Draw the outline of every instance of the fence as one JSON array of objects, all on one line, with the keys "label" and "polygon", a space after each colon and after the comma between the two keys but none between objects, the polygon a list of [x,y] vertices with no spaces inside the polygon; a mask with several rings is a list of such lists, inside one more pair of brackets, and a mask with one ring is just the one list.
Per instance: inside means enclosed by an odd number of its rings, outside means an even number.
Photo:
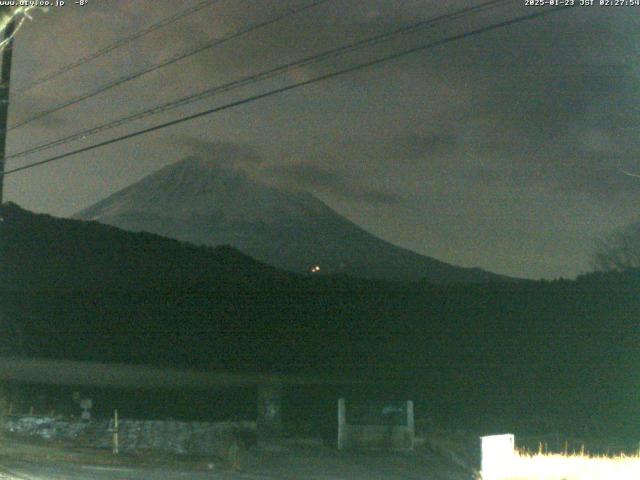
[{"label": "fence", "polygon": [[345,399],[339,399],[338,404],[338,449],[377,449],[400,450],[412,450],[414,445],[415,433],[413,402],[391,403],[370,402],[365,404],[354,404],[347,407]]}]

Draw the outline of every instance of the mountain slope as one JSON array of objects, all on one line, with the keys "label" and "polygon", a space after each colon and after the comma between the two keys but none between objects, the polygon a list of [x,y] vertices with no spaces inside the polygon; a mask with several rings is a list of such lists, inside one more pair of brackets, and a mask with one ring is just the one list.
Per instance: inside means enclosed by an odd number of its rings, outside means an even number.
[{"label": "mountain slope", "polygon": [[0,224],[0,289],[19,292],[60,291],[140,291],[213,290],[230,286],[234,288],[268,286],[273,287],[282,282],[288,283],[293,275],[263,264],[228,246],[212,247],[199,247],[147,233],[124,232],[111,226],[58,218],[26,211],[13,204],[4,204],[0,211],[3,220]]},{"label": "mountain slope", "polygon": [[507,279],[479,269],[456,267],[393,245],[370,234],[331,209],[311,194],[291,192],[257,182],[239,170],[227,170],[216,167],[213,162],[195,158],[189,158],[164,168],[77,214],[75,218],[96,221],[132,231],[146,231],[200,245],[230,245],[261,261],[289,271],[303,273],[318,265],[323,273],[339,273],[367,278],[413,281],[421,279],[440,284],[493,281]]}]

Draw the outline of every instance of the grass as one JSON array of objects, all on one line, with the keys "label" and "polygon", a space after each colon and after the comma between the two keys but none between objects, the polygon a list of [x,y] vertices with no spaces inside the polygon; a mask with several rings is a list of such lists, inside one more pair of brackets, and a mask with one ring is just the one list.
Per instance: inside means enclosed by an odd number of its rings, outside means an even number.
[{"label": "grass", "polygon": [[501,460],[499,465],[495,465],[490,474],[481,476],[483,480],[633,480],[640,479],[640,455],[627,456],[623,455],[609,457],[605,456],[591,456],[583,452],[570,454],[517,452]]}]

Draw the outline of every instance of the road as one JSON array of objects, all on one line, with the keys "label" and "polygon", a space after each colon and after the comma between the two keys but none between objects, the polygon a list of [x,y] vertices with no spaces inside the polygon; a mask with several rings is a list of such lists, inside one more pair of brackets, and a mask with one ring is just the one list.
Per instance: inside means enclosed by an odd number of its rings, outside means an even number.
[{"label": "road", "polygon": [[177,480],[181,479],[206,480],[266,480],[274,477],[259,476],[241,472],[226,472],[204,471],[203,472],[149,469],[143,469],[124,467],[65,464],[40,463],[21,461],[9,462],[5,460],[0,467],[0,480],[145,480]]},{"label": "road", "polygon": [[217,468],[210,470],[190,471],[167,468],[139,468],[135,467],[90,465],[74,463],[12,459],[4,456],[0,461],[0,480],[167,480],[171,479],[216,480],[416,480],[469,480],[469,473],[435,456],[412,453],[398,454],[379,452],[338,452],[328,449],[309,448],[290,450],[286,452],[256,452],[245,457],[241,471]]}]

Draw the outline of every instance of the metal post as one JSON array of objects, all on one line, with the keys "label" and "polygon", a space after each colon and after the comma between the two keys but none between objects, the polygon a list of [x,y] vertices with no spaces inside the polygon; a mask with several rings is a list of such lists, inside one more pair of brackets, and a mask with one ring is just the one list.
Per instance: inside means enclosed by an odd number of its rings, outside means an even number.
[{"label": "metal post", "polygon": [[282,384],[276,381],[271,383],[258,386],[258,409],[257,426],[258,442],[263,445],[268,446],[273,446],[280,439],[282,432]]},{"label": "metal post", "polygon": [[118,432],[119,428],[118,423],[118,413],[117,408],[114,412],[114,418],[113,439],[113,454],[118,456],[119,452],[119,443]]},{"label": "metal post", "polygon": [[338,450],[342,450],[345,448],[346,432],[347,425],[346,424],[346,406],[344,397],[338,400],[338,431],[337,446]]},{"label": "metal post", "polygon": [[5,160],[6,140],[7,136],[10,77],[12,58],[14,40],[12,37],[14,33],[16,25],[15,20],[11,20],[5,29],[3,35],[3,40],[10,39],[4,49],[2,56],[2,66],[0,76],[0,206],[3,202],[3,190],[4,182]]},{"label": "metal post", "polygon": [[415,437],[415,429],[414,410],[414,406],[413,401],[410,400],[406,402],[407,424],[407,428],[408,432],[407,441],[408,444],[404,446],[412,451],[414,449]]}]

